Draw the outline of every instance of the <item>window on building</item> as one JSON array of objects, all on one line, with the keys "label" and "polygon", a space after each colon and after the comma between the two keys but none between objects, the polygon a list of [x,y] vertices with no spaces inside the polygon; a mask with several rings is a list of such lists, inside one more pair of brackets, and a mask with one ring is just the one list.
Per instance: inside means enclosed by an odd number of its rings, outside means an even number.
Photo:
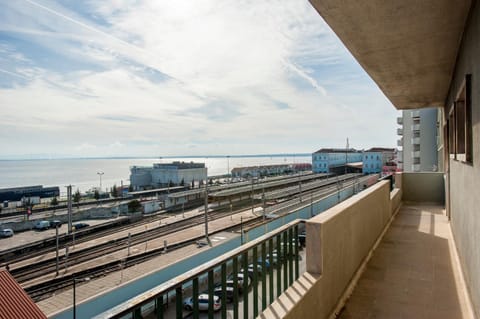
[{"label": "window on building", "polygon": [[451,113],[454,114],[454,124],[453,141],[455,153],[454,157],[458,160],[469,163],[472,163],[472,133],[471,88],[471,75],[467,75],[456,97]]}]

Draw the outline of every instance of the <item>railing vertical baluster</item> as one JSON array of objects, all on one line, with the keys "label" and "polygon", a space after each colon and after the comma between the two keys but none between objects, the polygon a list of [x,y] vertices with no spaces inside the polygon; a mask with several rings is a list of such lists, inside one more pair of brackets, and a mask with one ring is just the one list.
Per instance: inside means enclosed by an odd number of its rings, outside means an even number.
[{"label": "railing vertical baluster", "polygon": [[295,243],[296,243],[295,248],[295,279],[296,281],[299,277],[299,267],[300,249],[300,244],[298,234],[298,225],[297,223],[294,227],[294,231]]},{"label": "railing vertical baluster", "polygon": [[178,319],[182,319],[183,317],[183,295],[182,286],[178,286],[177,288],[176,286],[176,293],[175,297],[176,303],[176,318]]},{"label": "railing vertical baluster", "polygon": [[248,295],[249,294],[248,287],[248,283],[249,279],[248,272],[248,250],[242,255],[243,275],[243,303],[244,307],[243,312],[243,317],[245,318],[249,318],[249,314]]},{"label": "railing vertical baluster", "polygon": [[213,319],[214,317],[213,300],[214,302],[214,272],[215,271],[212,270],[208,271],[208,317],[209,319]]},{"label": "railing vertical baluster", "polygon": [[133,313],[133,319],[142,319],[141,310],[141,306],[140,306],[136,308]]},{"label": "railing vertical baluster", "polygon": [[289,286],[293,284],[294,272],[293,266],[294,252],[293,245],[297,245],[299,243],[295,242],[294,244],[293,239],[293,230],[291,226],[288,230],[288,234],[289,242],[288,244],[289,248],[289,270],[288,274],[289,280]]},{"label": "railing vertical baluster", "polygon": [[266,260],[266,242],[262,242],[262,253],[261,251],[262,258],[262,266],[261,264],[262,270],[262,274],[261,278],[262,282],[262,311],[265,310],[267,303],[267,297],[266,299],[267,293],[267,288],[266,275],[267,271]]},{"label": "railing vertical baluster", "polygon": [[239,295],[238,290],[239,292],[238,277],[238,258],[236,255],[233,259],[232,272],[233,270],[233,281],[234,293],[233,298],[234,296],[233,305],[233,313],[234,319],[238,319],[238,309]]},{"label": "railing vertical baluster", "polygon": [[199,278],[198,276],[193,279],[193,285],[192,289],[193,289],[192,295],[193,301],[193,315],[194,319],[199,319],[199,306],[198,302],[199,292]]},{"label": "railing vertical baluster", "polygon": [[164,317],[164,311],[163,302],[164,302],[163,298],[163,294],[160,294],[156,299],[156,315],[157,319],[163,319]]},{"label": "railing vertical baluster", "polygon": [[256,318],[258,314],[258,286],[258,259],[257,261],[258,255],[257,250],[257,246],[253,246],[253,259],[252,263],[253,267],[253,286],[252,284],[253,290],[253,317]]},{"label": "railing vertical baluster", "polygon": [[271,238],[270,237],[268,245],[269,261],[270,265],[269,270],[269,304],[273,302],[274,297],[274,293],[273,288],[274,290],[273,270],[275,266],[275,264],[273,256],[273,239]]},{"label": "railing vertical baluster", "polygon": [[[301,246],[299,244],[299,233],[301,221],[297,221],[276,231],[270,236],[260,242],[248,244],[248,248],[244,247],[222,258],[218,261],[184,277],[177,277],[173,284],[166,287],[158,287],[156,293],[151,295],[145,294],[138,303],[122,305],[115,313],[105,312],[106,317],[117,318],[125,314],[133,319],[142,318],[142,304],[145,312],[147,306],[154,305],[153,313],[148,317],[164,318],[166,309],[175,296],[175,309],[171,309],[175,314],[174,318],[184,318],[183,299],[185,295],[184,288],[192,284],[192,300],[188,301],[191,306],[192,313],[187,314],[195,319],[200,318],[199,303],[199,289],[207,284],[208,296],[208,318],[230,318],[235,319],[256,317],[262,312],[291,285],[300,275]],[[215,316],[215,304],[214,300],[219,299],[214,295],[216,280],[221,286],[219,297],[221,305],[219,313]],[[227,302],[233,302],[232,313],[227,308]],[[232,283],[234,290],[226,291]],[[243,300],[243,313],[240,304],[240,300]],[[240,275],[244,279],[240,283]],[[249,270],[249,263],[252,269]]]},{"label": "railing vertical baluster", "polygon": [[289,259],[288,252],[288,231],[285,231],[282,233],[283,241],[282,253],[283,257],[283,290],[282,292],[286,290],[288,286],[288,257]]},{"label": "railing vertical baluster", "polygon": [[282,265],[282,261],[281,242],[281,236],[279,233],[276,238],[277,261],[276,267],[277,279],[277,286],[276,288],[277,296],[278,298],[281,294],[282,276],[281,278]]},{"label": "railing vertical baluster", "polygon": [[222,319],[226,319],[227,317],[227,301],[226,297],[227,293],[226,286],[226,279],[227,265],[225,261],[221,266],[221,283],[222,287],[221,306],[221,313]]}]

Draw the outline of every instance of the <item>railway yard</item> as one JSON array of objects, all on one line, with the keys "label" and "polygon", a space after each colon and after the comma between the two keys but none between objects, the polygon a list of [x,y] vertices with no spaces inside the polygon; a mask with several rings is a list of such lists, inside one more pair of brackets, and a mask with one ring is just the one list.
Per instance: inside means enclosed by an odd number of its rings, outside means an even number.
[{"label": "railway yard", "polygon": [[[208,237],[214,246],[234,236],[240,236],[240,231],[261,224],[267,219],[277,218],[309,203],[353,185],[359,191],[365,187],[368,177],[357,174],[349,174],[338,176],[330,176],[326,174],[302,174],[293,176],[278,177],[254,182],[242,182],[210,187],[208,191],[208,213],[205,215],[205,205],[188,208],[176,206],[176,210],[165,211],[135,219],[120,217],[103,221],[70,235],[65,234],[67,226],[63,225],[59,230],[58,249],[54,231],[50,230],[46,238],[39,240],[35,231],[24,232],[24,237],[30,236],[31,242],[15,242],[14,238],[3,239],[0,243],[0,267],[8,267],[9,271],[47,315],[53,314],[71,305],[71,287],[75,278],[88,278],[88,282],[83,283],[77,287],[78,302],[115,287],[163,267],[208,248],[197,244],[205,239],[206,219],[208,217]],[[202,190],[186,190],[184,196]],[[175,196],[182,196],[182,192],[177,192]]]}]

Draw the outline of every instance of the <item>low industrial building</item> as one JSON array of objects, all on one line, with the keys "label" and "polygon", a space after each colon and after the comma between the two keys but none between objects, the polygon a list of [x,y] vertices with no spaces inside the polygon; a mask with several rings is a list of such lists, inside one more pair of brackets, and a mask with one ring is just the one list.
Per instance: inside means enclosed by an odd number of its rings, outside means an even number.
[{"label": "low industrial building", "polygon": [[33,186],[16,187],[0,189],[0,202],[11,201],[25,201],[29,199],[42,198],[49,198],[56,197],[60,195],[60,191],[58,186],[50,187],[44,187],[41,185],[37,185]]},{"label": "low industrial building", "polygon": [[262,177],[267,176],[280,175],[303,171],[309,171],[313,168],[310,163],[297,163],[293,164],[286,164],[264,165],[257,166],[239,167],[232,169],[231,173],[232,177],[238,178]]},{"label": "low industrial building", "polygon": [[332,169],[337,167],[344,166],[349,163],[361,162],[363,157],[362,152],[352,148],[346,149],[327,148],[323,148],[312,154],[312,169],[314,173],[328,173],[332,172]]},{"label": "low industrial building", "polygon": [[186,185],[203,180],[207,180],[207,169],[204,163],[198,163],[190,162],[188,163],[175,161],[171,163],[157,163],[153,164],[153,167],[139,166],[132,166],[130,169],[130,184],[134,191],[151,189],[156,188],[177,185]]}]

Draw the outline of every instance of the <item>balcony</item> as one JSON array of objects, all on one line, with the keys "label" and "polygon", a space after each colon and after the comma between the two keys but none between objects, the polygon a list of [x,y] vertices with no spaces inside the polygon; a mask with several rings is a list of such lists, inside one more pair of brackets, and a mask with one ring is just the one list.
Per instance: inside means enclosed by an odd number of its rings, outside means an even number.
[{"label": "balcony", "polygon": [[398,128],[397,131],[397,135],[402,136],[403,134],[403,128]]},{"label": "balcony", "polygon": [[[228,273],[246,272],[248,263],[259,264],[261,271],[253,274],[249,297],[242,299],[235,290],[229,308],[222,307],[215,317],[228,318],[314,318],[329,318],[336,314],[338,318],[438,318],[469,318],[473,311],[469,307],[468,300],[448,222],[444,212],[444,194],[443,173],[404,173],[395,175],[395,188],[391,188],[390,181],[382,181],[306,221],[297,220],[205,264],[101,315],[102,318],[164,318],[165,296],[174,296],[169,318],[181,318],[186,315],[182,307],[182,301],[187,294],[195,296],[203,289],[213,291],[215,279],[223,288]],[[299,252],[298,235],[304,223],[306,230],[306,248],[304,252]],[[269,269],[266,264],[267,256],[273,256],[274,250],[280,251],[277,264]],[[194,317],[198,317],[198,305],[192,304]],[[212,307],[209,311],[209,318],[214,316]],[[222,305],[227,304],[224,292]]]},{"label": "balcony", "polygon": [[411,144],[414,145],[419,145],[420,143],[420,137],[414,137],[412,138],[411,139]]},{"label": "balcony", "polygon": [[403,125],[403,117],[397,117],[397,124],[402,125]]},{"label": "balcony", "polygon": [[412,131],[419,131],[420,129],[420,124],[413,124],[412,127]]},{"label": "balcony", "polygon": [[402,147],[403,147],[403,138],[398,140],[397,141],[397,146]]}]

